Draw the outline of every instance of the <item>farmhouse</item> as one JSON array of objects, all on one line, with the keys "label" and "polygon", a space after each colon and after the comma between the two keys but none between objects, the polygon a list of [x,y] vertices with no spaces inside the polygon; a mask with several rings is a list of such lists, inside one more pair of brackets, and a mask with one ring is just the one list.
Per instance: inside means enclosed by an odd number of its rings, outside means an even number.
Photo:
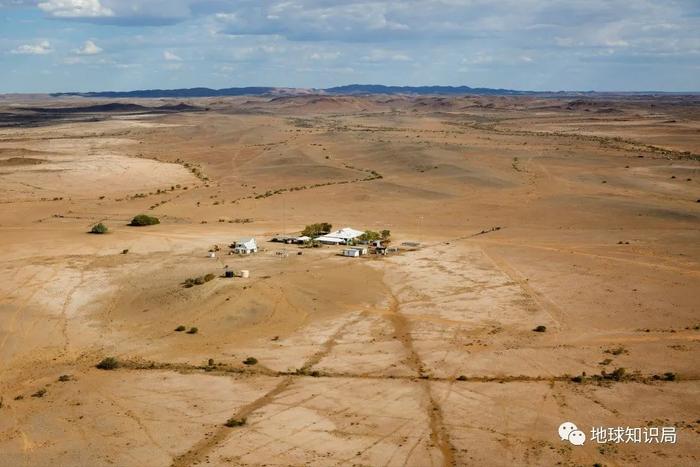
[{"label": "farmhouse", "polygon": [[254,238],[250,237],[246,238],[242,238],[238,240],[234,243],[232,247],[232,251],[237,254],[247,254],[256,253],[258,250],[256,242]]},{"label": "farmhouse", "polygon": [[364,232],[353,229],[349,227],[346,227],[341,229],[316,238],[316,240],[324,244],[329,244],[333,245],[346,244],[352,240],[362,235]]}]

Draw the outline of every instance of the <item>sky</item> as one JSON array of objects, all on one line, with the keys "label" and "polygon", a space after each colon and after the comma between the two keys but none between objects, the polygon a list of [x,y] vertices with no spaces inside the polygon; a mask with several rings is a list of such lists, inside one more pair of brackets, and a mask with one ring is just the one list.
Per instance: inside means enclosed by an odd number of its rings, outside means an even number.
[{"label": "sky", "polygon": [[700,91],[700,0],[405,0],[399,1],[315,0],[0,0],[0,93],[125,90],[161,88],[263,86],[322,88],[353,83],[399,85],[458,85],[525,90],[666,91]]}]

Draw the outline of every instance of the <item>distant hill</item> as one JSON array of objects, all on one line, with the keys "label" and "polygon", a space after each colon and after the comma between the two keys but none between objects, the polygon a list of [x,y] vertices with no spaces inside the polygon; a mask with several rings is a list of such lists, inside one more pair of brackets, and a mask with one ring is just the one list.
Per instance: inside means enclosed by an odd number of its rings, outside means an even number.
[{"label": "distant hill", "polygon": [[84,106],[78,107],[23,107],[22,110],[26,110],[36,112],[47,114],[93,113],[134,112],[177,112],[201,110],[200,108],[182,103],[175,105],[165,105],[154,107],[150,107],[129,103],[108,103],[108,104]]},{"label": "distant hill", "polygon": [[50,95],[54,97],[71,96],[109,98],[182,98],[230,96],[249,95],[258,95],[271,93],[278,88],[268,87],[244,87],[236,88],[214,89],[200,87],[196,88],[190,88],[165,90],[159,89],[126,91],[122,92],[116,91],[89,92],[83,93],[76,92],[62,93],[54,93]]},{"label": "distant hill", "polygon": [[160,89],[127,91],[121,92],[111,91],[79,93],[75,92],[50,94],[55,97],[66,96],[95,97],[100,98],[166,98],[211,97],[251,95],[287,95],[317,93],[324,94],[356,94],[403,94],[426,95],[462,95],[467,94],[490,95],[517,95],[536,94],[535,92],[485,88],[474,88],[466,86],[396,86],[350,84],[350,85],[312,90],[304,89],[265,87],[238,87],[219,89],[212,89],[203,87],[165,90]]},{"label": "distant hill", "polygon": [[467,86],[398,86],[373,85],[352,84],[343,86],[328,88],[323,91],[333,94],[404,94],[427,95],[462,95],[466,94],[489,95],[522,95],[537,94],[532,91],[520,91],[504,89],[480,88],[474,88]]}]

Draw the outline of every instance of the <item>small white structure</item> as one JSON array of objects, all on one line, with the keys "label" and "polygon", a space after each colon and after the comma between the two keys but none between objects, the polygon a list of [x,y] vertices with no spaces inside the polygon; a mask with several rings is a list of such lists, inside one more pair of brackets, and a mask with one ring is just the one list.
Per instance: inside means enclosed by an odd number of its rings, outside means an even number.
[{"label": "small white structure", "polygon": [[240,277],[243,278],[249,278],[249,270],[241,270],[240,273]]},{"label": "small white structure", "polygon": [[251,238],[242,238],[238,240],[234,243],[233,252],[237,254],[247,254],[256,253],[258,250],[256,242],[254,238],[250,237]]},{"label": "small white structure", "polygon": [[327,234],[315,239],[318,241],[325,244],[347,244],[352,240],[362,235],[364,232],[353,229],[349,227],[346,227],[341,229]]},{"label": "small white structure", "polygon": [[360,255],[360,250],[354,248],[351,248],[343,250],[343,256],[354,257],[359,257]]},{"label": "small white structure", "polygon": [[364,255],[368,253],[368,248],[363,246],[357,246],[349,248],[352,249],[359,251],[360,255]]},{"label": "small white structure", "polygon": [[212,251],[211,250],[208,254],[208,257],[211,258],[216,258],[216,253]]}]

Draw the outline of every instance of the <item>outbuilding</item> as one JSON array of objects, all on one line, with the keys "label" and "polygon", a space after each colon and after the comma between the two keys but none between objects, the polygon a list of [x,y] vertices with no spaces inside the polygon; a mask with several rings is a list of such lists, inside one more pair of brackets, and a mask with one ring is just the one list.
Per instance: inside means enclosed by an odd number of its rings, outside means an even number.
[{"label": "outbuilding", "polygon": [[343,256],[352,257],[359,257],[360,255],[360,250],[353,248],[350,248],[343,250]]},{"label": "outbuilding", "polygon": [[337,245],[344,244],[347,242],[343,239],[338,238],[325,235],[323,236],[317,237],[315,240],[323,244],[332,245]]},{"label": "outbuilding", "polygon": [[250,237],[248,238],[241,238],[235,242],[233,248],[233,252],[237,254],[247,254],[256,253],[258,250],[256,242],[254,238]]}]

